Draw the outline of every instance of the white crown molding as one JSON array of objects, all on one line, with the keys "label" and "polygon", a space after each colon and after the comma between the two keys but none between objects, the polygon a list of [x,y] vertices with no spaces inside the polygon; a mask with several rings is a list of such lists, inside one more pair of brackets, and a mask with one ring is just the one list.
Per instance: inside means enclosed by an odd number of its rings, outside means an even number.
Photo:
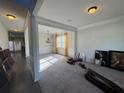
[{"label": "white crown molding", "polygon": [[37,0],[35,7],[33,11],[33,15],[36,16],[43,3],[45,1],[43,0]]},{"label": "white crown molding", "polygon": [[121,20],[124,20],[124,15],[122,16],[117,17],[113,18],[100,22],[99,22],[92,24],[83,26],[78,28],[71,26],[61,23],[51,20],[41,17],[37,16],[37,14],[44,1],[45,0],[37,0],[37,2],[33,12],[33,14],[36,18],[36,19],[39,24],[49,26],[58,28],[67,30],[71,31],[75,31],[73,32],[83,30],[85,29],[94,27],[106,24],[114,22]]},{"label": "white crown molding", "polygon": [[83,30],[85,29],[94,27],[106,24],[118,21],[120,20],[124,20],[124,16],[121,16],[117,17],[107,20],[100,22],[88,25],[84,26],[78,28],[78,31]]},{"label": "white crown molding", "polygon": [[54,21],[41,17],[37,16],[36,19],[39,24],[48,26],[62,29],[70,31],[75,31],[73,32],[77,31],[77,28],[72,26],[67,25]]}]

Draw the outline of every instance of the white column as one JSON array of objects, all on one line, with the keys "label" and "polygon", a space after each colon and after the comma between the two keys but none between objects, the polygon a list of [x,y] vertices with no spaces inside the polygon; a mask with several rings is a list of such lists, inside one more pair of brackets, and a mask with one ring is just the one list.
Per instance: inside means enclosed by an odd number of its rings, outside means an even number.
[{"label": "white column", "polygon": [[38,27],[38,22],[37,24],[36,19],[34,15],[30,15],[30,19],[29,26],[30,24],[29,38],[29,42],[30,56],[31,63],[32,69],[32,74],[35,82],[36,81],[39,79],[39,73],[40,75],[39,70],[39,42]]}]

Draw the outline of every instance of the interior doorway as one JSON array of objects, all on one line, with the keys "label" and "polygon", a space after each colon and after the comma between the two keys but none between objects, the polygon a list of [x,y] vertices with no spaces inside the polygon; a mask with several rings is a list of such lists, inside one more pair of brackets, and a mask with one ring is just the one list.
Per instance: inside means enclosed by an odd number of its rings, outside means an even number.
[{"label": "interior doorway", "polygon": [[23,53],[21,54],[25,55],[25,46],[24,37],[24,33],[22,32],[8,32],[9,40],[9,48],[12,53]]},{"label": "interior doorway", "polygon": [[40,65],[40,71],[38,72],[41,72],[46,70],[56,64],[62,60],[62,62],[65,58],[70,57],[74,57],[75,51],[75,33],[74,31],[70,31],[63,29],[52,27],[44,25],[39,24],[38,26],[39,38],[39,49],[40,61],[39,59]]}]

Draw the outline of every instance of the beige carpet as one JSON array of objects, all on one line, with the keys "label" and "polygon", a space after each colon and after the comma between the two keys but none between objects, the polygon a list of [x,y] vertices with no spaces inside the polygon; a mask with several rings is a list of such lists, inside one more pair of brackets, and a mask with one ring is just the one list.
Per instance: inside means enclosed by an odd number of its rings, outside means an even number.
[{"label": "beige carpet", "polygon": [[[48,55],[50,56],[46,56],[42,57],[40,64],[41,64],[41,73],[39,83],[43,92],[44,93],[104,93],[103,91],[85,79],[84,74],[87,72],[83,69],[82,69],[77,65],[70,65],[66,63],[66,58],[62,56],[58,55]],[[111,80],[112,80],[123,88],[124,88],[124,73],[119,71],[114,70],[107,68],[102,67],[87,63],[85,63],[87,67],[91,68],[99,73],[103,75]]]}]

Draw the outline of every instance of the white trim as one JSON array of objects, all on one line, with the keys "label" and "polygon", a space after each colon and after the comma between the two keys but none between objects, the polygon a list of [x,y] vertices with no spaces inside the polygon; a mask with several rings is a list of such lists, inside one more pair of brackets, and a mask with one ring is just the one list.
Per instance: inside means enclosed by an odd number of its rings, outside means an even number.
[{"label": "white trim", "polygon": [[44,1],[45,0],[37,0],[35,7],[33,11],[33,15],[36,16],[38,12]]},{"label": "white trim", "polygon": [[124,20],[124,16],[118,16],[120,17],[116,17],[105,21],[99,22],[92,24],[84,26],[78,28],[78,32],[80,30],[82,30],[93,27],[102,25],[107,24],[113,22],[119,21],[120,20]]},{"label": "white trim", "polygon": [[75,32],[76,30],[77,32],[77,28],[72,26],[67,25],[57,22],[51,20],[41,17],[37,16],[36,19],[39,24],[48,26],[62,29]]}]

